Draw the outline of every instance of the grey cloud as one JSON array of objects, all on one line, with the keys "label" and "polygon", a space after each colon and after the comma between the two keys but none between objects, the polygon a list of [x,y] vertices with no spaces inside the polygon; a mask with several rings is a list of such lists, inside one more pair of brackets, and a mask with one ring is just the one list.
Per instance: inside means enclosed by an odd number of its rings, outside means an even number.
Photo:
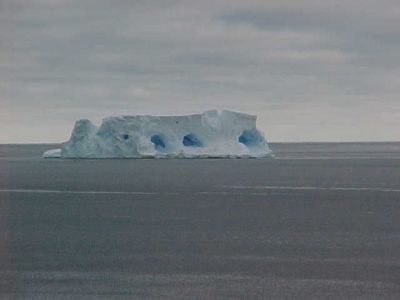
[{"label": "grey cloud", "polygon": [[0,142],[45,141],[59,141],[67,138],[74,119],[85,117],[99,120],[104,116],[112,114],[147,113],[185,113],[214,108],[228,108],[258,114],[260,124],[273,140],[303,140],[400,139],[400,134],[392,126],[400,123],[396,101],[400,93],[399,82],[400,69],[398,55],[400,48],[399,10],[396,1],[348,1],[340,3],[301,0],[293,1],[170,1],[40,0],[36,1],[4,0],[0,3],[0,128]]}]

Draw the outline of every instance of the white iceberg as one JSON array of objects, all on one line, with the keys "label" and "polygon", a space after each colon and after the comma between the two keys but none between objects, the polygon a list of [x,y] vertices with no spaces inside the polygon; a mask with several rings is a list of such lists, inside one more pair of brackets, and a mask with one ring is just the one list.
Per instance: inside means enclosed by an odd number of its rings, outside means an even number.
[{"label": "white iceberg", "polygon": [[205,113],[182,116],[148,116],[142,115],[109,117],[104,119],[99,127],[95,126],[90,120],[84,119],[76,121],[70,140],[62,144],[61,149],[53,149],[45,152],[42,156],[49,158],[164,158],[241,157],[270,157],[272,153],[263,134],[256,127],[256,116],[225,110],[221,111],[213,110]]}]

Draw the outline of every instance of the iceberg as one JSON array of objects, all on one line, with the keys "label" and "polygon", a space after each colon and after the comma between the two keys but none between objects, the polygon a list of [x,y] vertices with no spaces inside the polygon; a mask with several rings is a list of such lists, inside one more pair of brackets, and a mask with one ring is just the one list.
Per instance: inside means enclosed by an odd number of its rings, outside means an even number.
[{"label": "iceberg", "polygon": [[60,149],[52,149],[45,152],[42,157],[49,158],[234,158],[249,157],[254,158],[271,157],[272,153],[263,134],[256,127],[256,116],[242,113],[224,110],[220,111],[214,110],[198,114],[179,116],[153,116],[143,115],[106,117],[98,127],[87,119],[83,119],[76,122],[69,141],[62,144]]}]

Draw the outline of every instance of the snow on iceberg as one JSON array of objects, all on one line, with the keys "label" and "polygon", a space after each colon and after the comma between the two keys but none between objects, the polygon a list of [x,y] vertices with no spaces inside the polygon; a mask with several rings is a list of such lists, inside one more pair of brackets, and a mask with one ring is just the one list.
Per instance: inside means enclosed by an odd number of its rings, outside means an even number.
[{"label": "snow on iceberg", "polygon": [[43,156],[47,158],[146,158],[150,157],[161,158],[189,158],[212,157],[268,157],[272,155],[264,136],[256,127],[256,116],[225,110],[221,111],[214,110],[203,113],[183,116],[148,116],[142,115],[109,117],[104,119],[99,127],[95,126],[90,120],[84,119],[76,121],[70,140],[64,143],[60,149],[53,149],[45,152]]}]

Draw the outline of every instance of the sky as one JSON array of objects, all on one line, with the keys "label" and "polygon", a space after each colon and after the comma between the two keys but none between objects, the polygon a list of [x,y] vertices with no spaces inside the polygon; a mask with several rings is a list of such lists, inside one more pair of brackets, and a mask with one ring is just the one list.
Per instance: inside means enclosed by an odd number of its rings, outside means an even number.
[{"label": "sky", "polygon": [[271,142],[300,141],[400,141],[400,2],[396,0],[348,0],[344,1],[278,0],[203,0],[199,1],[157,0],[132,1],[112,0],[0,0],[0,143],[27,143],[60,142],[68,139],[74,123],[77,119],[88,118],[99,124],[103,117],[114,115],[151,114],[160,115],[196,113],[212,109],[227,109],[258,115],[257,125]]}]

